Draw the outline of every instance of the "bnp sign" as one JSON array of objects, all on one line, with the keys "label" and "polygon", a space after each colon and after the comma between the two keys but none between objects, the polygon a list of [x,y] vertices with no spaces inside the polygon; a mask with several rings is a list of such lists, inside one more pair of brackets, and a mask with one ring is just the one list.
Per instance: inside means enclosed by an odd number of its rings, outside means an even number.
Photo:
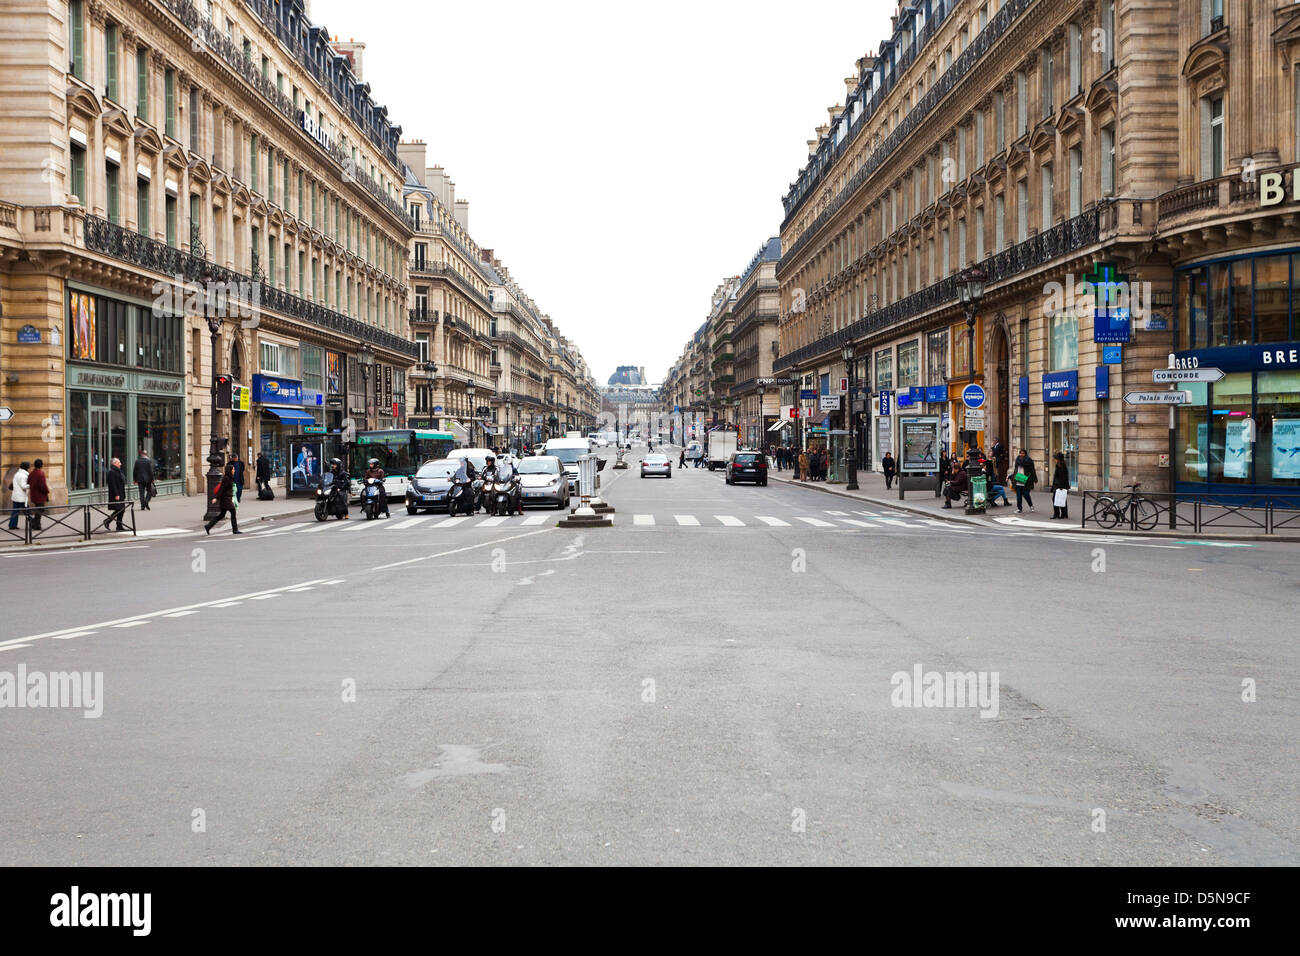
[{"label": "bnp sign", "polygon": [[[1281,204],[1288,198],[1284,182],[1284,172],[1277,171],[1262,173],[1259,178],[1260,188],[1260,206],[1269,207]],[[1295,176],[1295,170],[1291,170],[1291,194],[1289,198],[1293,201],[1300,201],[1300,176]]]}]

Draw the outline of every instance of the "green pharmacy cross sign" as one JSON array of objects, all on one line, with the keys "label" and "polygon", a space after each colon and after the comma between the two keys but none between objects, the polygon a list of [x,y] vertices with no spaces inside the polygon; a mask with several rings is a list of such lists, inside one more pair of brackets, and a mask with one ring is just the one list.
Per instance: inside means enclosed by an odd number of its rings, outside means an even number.
[{"label": "green pharmacy cross sign", "polygon": [[1093,272],[1084,276],[1085,281],[1090,284],[1094,292],[1093,335],[1095,344],[1128,344],[1131,340],[1131,310],[1127,306],[1115,307],[1119,301],[1127,302],[1127,275],[1119,273],[1113,263],[1095,263]]}]

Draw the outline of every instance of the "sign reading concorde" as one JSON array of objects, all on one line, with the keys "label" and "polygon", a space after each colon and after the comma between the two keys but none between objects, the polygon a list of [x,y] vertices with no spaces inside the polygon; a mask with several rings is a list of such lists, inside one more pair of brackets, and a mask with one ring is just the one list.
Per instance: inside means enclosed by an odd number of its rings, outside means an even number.
[{"label": "sign reading concorde", "polygon": [[1219,368],[1205,368],[1183,369],[1154,369],[1153,374],[1153,381],[1157,384],[1164,384],[1182,382],[1193,382],[1212,383],[1220,380],[1225,377],[1225,372]]}]

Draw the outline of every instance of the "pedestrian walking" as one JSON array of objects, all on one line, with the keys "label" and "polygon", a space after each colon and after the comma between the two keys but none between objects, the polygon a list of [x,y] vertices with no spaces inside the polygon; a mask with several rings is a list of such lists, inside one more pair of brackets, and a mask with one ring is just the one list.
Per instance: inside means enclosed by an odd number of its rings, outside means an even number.
[{"label": "pedestrian walking", "polygon": [[103,523],[104,530],[110,530],[109,525],[116,521],[116,531],[124,531],[123,518],[126,506],[126,476],[122,469],[120,459],[114,457],[106,476],[109,512]]},{"label": "pedestrian walking", "polygon": [[896,463],[891,452],[886,451],[882,461],[882,467],[887,490],[891,489],[896,472]]},{"label": "pedestrian walking", "polygon": [[1037,483],[1038,479],[1034,462],[1023,447],[1014,461],[1012,476],[1012,481],[1016,494],[1017,513],[1023,513],[1024,504],[1028,504],[1030,512],[1034,511],[1031,493]]},{"label": "pedestrian walking", "polygon": [[17,530],[20,512],[25,512],[28,506],[30,462],[22,460],[11,481],[11,512],[8,526],[10,530]]},{"label": "pedestrian walking", "polygon": [[232,452],[229,464],[234,465],[235,496],[235,501],[238,502],[242,501],[242,492],[245,481],[245,465],[240,459],[237,452]]},{"label": "pedestrian walking", "polygon": [[141,447],[139,456],[134,464],[132,480],[137,484],[141,506],[141,510],[150,510],[150,502],[153,496],[154,471],[152,462],[146,454],[145,449]]},{"label": "pedestrian walking", "polygon": [[210,506],[215,505],[220,511],[213,520],[205,525],[205,533],[210,534],[213,527],[229,514],[233,534],[243,534],[238,530],[237,519],[238,500],[235,494],[234,465],[233,461],[226,464],[221,478]]},{"label": "pedestrian walking", "polygon": [[28,476],[28,501],[33,530],[41,530],[44,507],[48,502],[50,495],[50,491],[43,468],[43,459],[34,459],[33,467]]},{"label": "pedestrian walking", "polygon": [[1056,463],[1054,468],[1051,488],[1053,496],[1053,519],[1068,519],[1068,495],[1071,483],[1068,469],[1063,452],[1058,452],[1055,456]]},{"label": "pedestrian walking", "polygon": [[807,451],[801,451],[798,457],[798,465],[799,481],[808,481],[809,458]]},{"label": "pedestrian walking", "polygon": [[266,456],[263,452],[259,452],[256,459],[255,466],[255,478],[259,495],[265,490],[270,491],[271,469],[270,463]]},{"label": "pedestrian walking", "polygon": [[686,464],[686,457],[685,448],[683,447],[680,453],[679,460],[679,468],[685,468]]}]

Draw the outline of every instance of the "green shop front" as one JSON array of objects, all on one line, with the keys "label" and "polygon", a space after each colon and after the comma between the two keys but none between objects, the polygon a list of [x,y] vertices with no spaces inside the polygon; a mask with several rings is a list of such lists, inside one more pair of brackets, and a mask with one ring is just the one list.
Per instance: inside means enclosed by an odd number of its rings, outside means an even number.
[{"label": "green shop front", "polygon": [[134,464],[141,452],[151,461],[158,495],[184,494],[186,457],[183,317],[156,312],[150,304],[86,286],[70,285],[67,291],[68,327],[65,374],[66,396],[66,476],[69,501],[74,504],[105,500],[110,462],[118,457],[127,476],[129,496],[134,499],[138,492],[132,480]]}]

